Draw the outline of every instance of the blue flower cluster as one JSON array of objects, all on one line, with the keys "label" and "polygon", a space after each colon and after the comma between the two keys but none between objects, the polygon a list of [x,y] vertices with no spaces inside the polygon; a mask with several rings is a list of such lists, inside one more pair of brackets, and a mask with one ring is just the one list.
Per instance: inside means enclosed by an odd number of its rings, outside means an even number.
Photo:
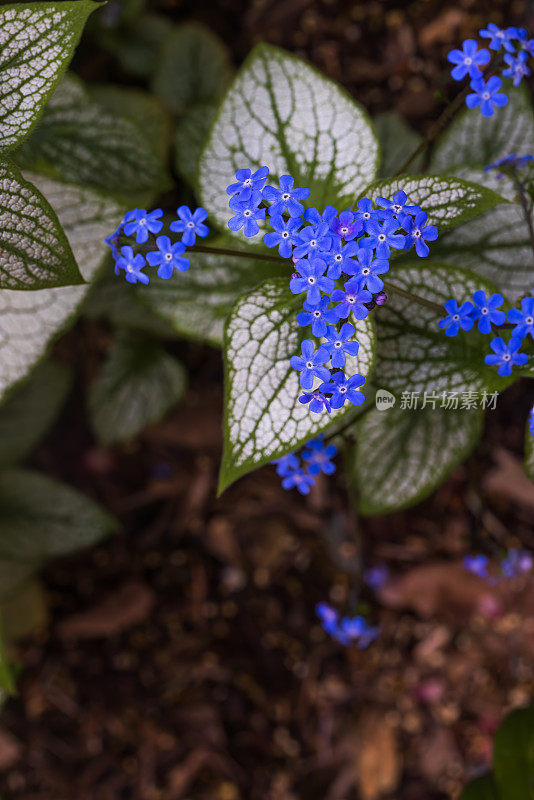
[{"label": "blue flower cluster", "polygon": [[534,558],[528,550],[510,549],[505,557],[500,561],[498,572],[494,572],[490,571],[490,560],[488,556],[481,554],[464,556],[463,564],[465,569],[481,578],[491,585],[495,585],[502,580],[508,580],[520,577],[530,572],[534,566]]},{"label": "blue flower cluster", "polygon": [[528,354],[519,352],[525,338],[529,336],[534,340],[534,297],[530,296],[521,299],[521,309],[514,308],[508,311],[507,316],[500,308],[504,301],[503,296],[497,293],[487,296],[483,290],[477,290],[473,296],[473,302],[467,300],[460,307],[454,298],[449,300],[444,304],[447,315],[439,321],[439,326],[444,329],[447,336],[456,336],[461,329],[468,332],[477,321],[479,331],[485,334],[492,334],[493,326],[502,326],[506,320],[514,325],[508,343],[500,336],[494,337],[490,343],[493,353],[486,355],[485,360],[486,364],[498,367],[498,375],[506,377],[511,374],[513,366],[524,366],[528,360]]},{"label": "blue flower cluster", "polygon": [[294,268],[289,284],[291,292],[302,297],[303,309],[295,318],[299,326],[310,329],[317,341],[307,337],[301,343],[301,354],[291,357],[291,366],[300,373],[300,383],[303,391],[298,401],[315,414],[343,407],[346,402],[355,406],[363,405],[365,398],[360,389],[366,380],[361,374],[345,375],[347,358],[357,356],[359,349],[352,320],[364,320],[372,308],[387,301],[382,277],[388,270],[392,250],[410,250],[413,246],[418,256],[425,257],[429,254],[428,243],[438,238],[437,228],[427,224],[428,216],[420,207],[409,205],[407,195],[401,189],[391,198],[377,197],[375,210],[371,199],[360,199],[353,208],[341,211],[328,205],[321,214],[315,207],[305,208],[302,202],[310,198],[310,189],[295,187],[294,177],[282,174],[277,185],[265,185],[269,175],[267,166],[253,172],[249,169],[238,169],[235,182],[228,186],[229,205],[234,214],[227,224],[232,231],[242,230],[247,237],[259,234],[259,221],[267,219],[271,231],[264,234],[263,241],[268,248],[276,247],[280,256],[292,260]]},{"label": "blue flower cluster", "polygon": [[[210,231],[205,223],[208,213],[202,208],[198,208],[193,212],[185,205],[177,209],[178,219],[170,223],[169,228],[171,232],[181,234],[181,241],[172,241],[168,235],[157,236],[163,229],[163,210],[159,209],[149,212],[145,209],[135,209],[127,212],[117,229],[105,240],[111,249],[115,264],[115,275],[124,270],[126,281],[134,284],[138,283],[149,284],[149,276],[142,271],[146,266],[157,267],[157,276],[166,280],[172,276],[175,269],[180,272],[184,272],[190,268],[190,262],[184,255],[186,248],[195,245],[197,237],[206,237]],[[155,245],[157,249],[146,252],[146,257],[140,252],[136,253],[131,245],[127,244],[120,246],[123,237],[135,237],[136,245],[146,245],[150,238],[155,238]]]},{"label": "blue flower cluster", "polygon": [[380,633],[380,628],[369,625],[362,616],[346,617],[340,617],[339,612],[326,603],[319,603],[316,607],[316,612],[319,618],[321,625],[326,632],[342,645],[347,646],[354,644],[360,649],[365,649],[379,637]]},{"label": "blue flower cluster", "polygon": [[478,49],[478,42],[474,39],[468,39],[463,42],[462,49],[455,49],[449,52],[447,57],[449,62],[455,65],[451,71],[451,75],[458,82],[469,76],[471,92],[466,97],[466,105],[470,108],[480,108],[482,115],[488,117],[493,115],[495,109],[505,106],[508,101],[507,95],[501,91],[503,80],[494,74],[485,81],[483,75],[483,69],[490,61],[491,55],[489,51],[504,51],[503,61],[506,66],[502,70],[502,77],[512,79],[514,87],[518,87],[523,78],[530,76],[531,72],[527,64],[529,57],[534,55],[534,39],[529,39],[526,30],[513,27],[502,29],[491,22],[486,28],[479,31],[481,37],[489,40],[489,50],[485,48]]},{"label": "blue flower cluster", "polygon": [[[282,487],[287,490],[295,488],[303,495],[307,495],[315,482],[315,477],[321,473],[328,475],[335,473],[336,467],[332,460],[337,452],[337,446],[325,443],[322,435],[306,443],[301,455],[292,453],[270,462],[275,465],[277,473],[282,479]],[[304,463],[301,465],[301,458]]]}]

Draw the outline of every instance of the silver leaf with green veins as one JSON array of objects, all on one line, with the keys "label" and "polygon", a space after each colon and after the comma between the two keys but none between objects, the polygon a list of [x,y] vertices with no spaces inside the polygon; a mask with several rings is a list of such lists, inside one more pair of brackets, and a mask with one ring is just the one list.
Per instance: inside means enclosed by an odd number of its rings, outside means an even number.
[{"label": "silver leaf with green veins", "polygon": [[408,198],[408,204],[420,206],[428,215],[427,225],[436,225],[440,233],[484,212],[505,201],[500,195],[481,185],[451,177],[431,175],[427,176],[402,176],[376,182],[363,191],[362,196],[374,199],[379,195],[390,199],[398,190],[403,190]]},{"label": "silver leaf with green veins", "polygon": [[[332,413],[314,414],[297,400],[302,392],[299,381],[299,375],[290,365],[290,357],[300,353],[300,341],[305,338],[295,319],[300,303],[289,294],[287,280],[279,279],[267,282],[239,298],[228,321],[225,337],[226,384],[225,389],[225,439],[220,481],[221,491],[240,476],[273,459],[292,451],[355,409],[348,404]],[[374,354],[374,328],[370,318],[354,323],[360,348],[357,358],[348,357],[345,371],[348,376],[358,373],[368,377],[372,365]]]},{"label": "silver leaf with green veins", "polygon": [[0,152],[13,148],[32,128],[39,116],[43,107],[72,56],[87,17],[98,5],[90,0],[78,0],[74,2],[39,2],[4,6],[0,8]]},{"label": "silver leaf with green veins", "polygon": [[226,189],[237,169],[247,167],[255,169],[266,164],[270,168],[272,181],[276,181],[282,174],[291,174],[295,179],[295,185],[309,187],[312,193],[308,204],[322,208],[329,203],[342,207],[350,202],[375,177],[378,155],[378,144],[367,114],[339,86],[324,77],[309,65],[277,48],[263,44],[255,47],[225,96],[200,161],[199,180],[202,203],[221,226],[225,226],[232,213],[228,208]]},{"label": "silver leaf with green veins", "polygon": [[[22,378],[26,373],[45,353],[51,341],[68,324],[89,286],[74,286],[39,290],[35,292],[0,290],[0,396],[13,384]],[[57,214],[72,247],[84,279],[89,281],[109,251],[103,240],[110,232],[116,228],[125,210],[114,201],[91,190],[55,181],[35,175],[29,175],[31,180],[45,196]]]},{"label": "silver leaf with green veins", "polygon": [[356,444],[351,453],[350,459],[357,489],[359,510],[365,514],[377,514],[388,513],[413,504],[424,498],[445,479],[452,469],[462,461],[476,444],[482,432],[483,413],[480,409],[466,410],[449,410],[438,407],[413,410],[401,409],[398,398],[396,407],[385,410],[373,409],[356,422]]},{"label": "silver leaf with green veins", "polygon": [[[476,326],[467,333],[461,333],[456,337],[448,337],[438,325],[439,319],[447,315],[417,303],[390,290],[387,303],[376,311],[378,354],[373,382],[376,386],[387,388],[396,393],[407,392],[491,391],[502,390],[512,380],[498,377],[496,368],[484,365],[484,354],[490,352],[489,343],[492,338],[478,333]],[[417,262],[393,264],[388,277],[392,284],[441,306],[452,297],[460,303],[471,298],[476,289],[483,289],[488,293],[495,291],[495,287],[472,273],[445,265],[428,263],[422,259]]]},{"label": "silver leaf with green veins", "polygon": [[18,170],[7,162],[0,162],[0,289],[38,289],[77,284],[83,282],[70,246],[53,209],[37,188],[24,179]]}]

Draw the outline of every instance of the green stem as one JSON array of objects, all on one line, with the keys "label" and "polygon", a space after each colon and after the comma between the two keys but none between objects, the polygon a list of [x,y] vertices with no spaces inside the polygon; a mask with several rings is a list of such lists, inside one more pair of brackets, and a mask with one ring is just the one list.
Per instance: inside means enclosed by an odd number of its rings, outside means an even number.
[{"label": "green stem", "polygon": [[285,260],[277,256],[257,252],[237,251],[225,248],[212,247],[203,245],[197,245],[196,243],[194,250],[198,252],[209,254],[228,255],[226,256],[237,257],[252,258],[260,260],[281,263]]},{"label": "green stem", "polygon": [[513,180],[518,192],[518,194],[524,217],[528,228],[531,245],[534,254],[534,226],[532,216],[532,208],[529,204],[526,196],[523,183],[514,174]]}]

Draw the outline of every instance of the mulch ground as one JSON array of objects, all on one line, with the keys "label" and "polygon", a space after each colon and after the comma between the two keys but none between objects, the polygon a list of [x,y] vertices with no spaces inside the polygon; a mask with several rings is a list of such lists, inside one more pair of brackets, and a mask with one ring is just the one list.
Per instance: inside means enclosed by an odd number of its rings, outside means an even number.
[{"label": "mulch ground", "polygon": [[[490,763],[492,736],[507,708],[527,702],[534,688],[534,580],[491,589],[461,568],[461,557],[472,550],[497,551],[520,543],[534,549],[534,486],[523,477],[520,465],[524,419],[532,402],[531,382],[509,389],[488,419],[485,439],[474,456],[426,501],[409,511],[371,519],[354,520],[341,463],[336,478],[320,481],[308,499],[282,490],[273,469],[267,467],[242,479],[217,500],[215,493],[221,446],[222,371],[218,353],[190,342],[168,344],[190,370],[191,388],[185,401],[164,421],[127,446],[105,451],[96,448],[83,407],[87,384],[111,340],[104,326],[82,322],[58,344],[57,355],[77,369],[78,381],[63,416],[34,457],[34,465],[83,488],[122,520],[122,532],[93,550],[48,566],[23,610],[39,624],[19,647],[19,695],[7,702],[0,722],[0,794],[6,800],[445,800]],[[493,3],[490,17],[482,0],[448,5],[435,2],[243,2],[219,0],[205,3],[156,4],[179,19],[193,16],[208,22],[233,45],[237,63],[259,37],[304,55],[345,86],[373,112],[396,108],[422,131],[441,109],[434,91],[452,92],[442,60],[447,48],[488,21],[520,21],[524,3]],[[381,625],[381,639],[367,651],[345,650],[327,638],[317,623],[313,606],[325,598],[341,606],[359,592],[370,618]],[[392,578],[378,596],[361,585],[362,566],[386,561]]]}]

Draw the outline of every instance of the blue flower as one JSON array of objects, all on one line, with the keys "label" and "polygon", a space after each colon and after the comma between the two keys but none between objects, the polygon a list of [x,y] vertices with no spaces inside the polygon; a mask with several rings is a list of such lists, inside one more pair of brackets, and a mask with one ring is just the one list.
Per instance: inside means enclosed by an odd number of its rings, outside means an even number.
[{"label": "blue flower", "polygon": [[534,297],[526,297],[521,300],[521,311],[515,308],[508,311],[508,321],[516,326],[512,332],[512,336],[521,338],[522,339],[529,335],[534,339]]},{"label": "blue flower", "polygon": [[534,39],[529,39],[529,34],[525,28],[521,28],[516,32],[519,33],[517,37],[521,48],[525,50],[532,56],[534,56]]},{"label": "blue flower", "polygon": [[359,349],[359,345],[357,341],[351,339],[355,332],[354,326],[349,323],[344,323],[339,331],[333,326],[328,327],[324,346],[328,348],[331,358],[332,367],[337,368],[345,367],[347,355],[356,356]]},{"label": "blue flower", "polygon": [[373,209],[373,201],[367,198],[363,198],[357,202],[357,209],[354,215],[356,220],[360,221],[363,226],[363,232],[367,232],[369,224],[374,220],[378,218],[378,214],[377,210]]},{"label": "blue flower", "polygon": [[310,197],[310,188],[294,188],[294,178],[289,175],[282,175],[279,181],[279,187],[266,186],[263,190],[263,195],[264,199],[272,203],[268,213],[271,215],[278,215],[286,212],[292,217],[299,216],[305,211],[301,201]]},{"label": "blue flower", "polygon": [[149,239],[149,233],[156,234],[160,232],[163,226],[163,222],[159,219],[163,214],[163,209],[157,209],[149,213],[144,209],[134,209],[126,214],[124,218],[124,231],[127,237],[136,234],[136,243],[143,244]]},{"label": "blue flower", "polygon": [[531,571],[534,565],[534,561],[532,556],[527,550],[510,549],[506,557],[501,562],[501,568],[503,577],[510,579],[518,577]]},{"label": "blue flower", "polygon": [[463,560],[463,565],[466,570],[479,577],[485,580],[489,577],[488,569],[489,561],[488,556],[480,554],[478,555],[466,555]]},{"label": "blue flower", "polygon": [[262,190],[269,172],[269,168],[265,166],[252,173],[250,169],[238,169],[235,176],[238,182],[232,184],[227,187],[227,194],[232,195],[238,195],[241,201],[249,200],[253,192]]},{"label": "blue flower", "polygon": [[106,244],[110,247],[112,255],[115,261],[119,257],[118,246],[120,239],[121,233],[123,229],[123,222],[121,222],[117,229],[109,236],[104,240]]},{"label": "blue flower", "polygon": [[362,288],[360,279],[354,277],[345,283],[344,290],[336,290],[332,292],[331,300],[338,304],[336,308],[339,318],[347,318],[351,312],[357,320],[365,319],[368,315],[369,311],[364,304],[372,301],[372,296],[370,292]]},{"label": "blue flower", "polygon": [[483,290],[478,290],[473,295],[474,307],[471,313],[472,318],[478,321],[478,328],[482,333],[487,334],[491,333],[493,324],[500,326],[506,321],[506,313],[497,309],[503,304],[504,300],[502,295],[495,293],[488,297]]},{"label": "blue flower", "polygon": [[325,631],[327,633],[334,637],[337,635],[338,631],[339,613],[333,608],[325,603],[319,603],[316,607],[316,613],[319,618],[321,625]]},{"label": "blue flower", "polygon": [[355,643],[358,649],[365,649],[380,636],[380,628],[370,626],[362,616],[356,616],[352,618],[345,617],[341,620],[340,627],[341,634],[349,640],[349,643]]},{"label": "blue flower", "polygon": [[399,249],[403,249],[405,242],[405,235],[396,233],[399,227],[399,223],[395,218],[386,219],[381,225],[376,219],[369,221],[366,228],[368,236],[360,240],[360,245],[363,247],[375,248],[377,257],[381,259],[389,259],[391,252],[390,248]]},{"label": "blue flower", "polygon": [[321,224],[304,227],[296,237],[296,246],[293,254],[295,258],[300,259],[308,256],[312,257],[319,254],[320,251],[326,251],[330,249],[332,241],[329,229],[328,223],[319,223]]},{"label": "blue flower", "polygon": [[365,583],[372,589],[376,591],[381,589],[387,582],[389,578],[389,570],[386,564],[380,563],[372,567],[371,567],[364,571],[363,575]]},{"label": "blue flower", "polygon": [[263,238],[265,245],[270,248],[278,245],[278,250],[280,255],[285,258],[291,257],[293,248],[298,239],[297,234],[301,221],[298,217],[290,217],[287,221],[280,215],[270,216],[269,224],[275,231],[266,233]]},{"label": "blue flower", "polygon": [[277,474],[281,477],[285,477],[295,470],[299,468],[300,462],[298,457],[293,453],[284,456],[278,459],[273,460],[271,464],[275,465]]},{"label": "blue flower", "polygon": [[307,446],[309,449],[303,451],[302,456],[303,460],[308,462],[308,471],[310,475],[317,475],[321,472],[327,475],[331,475],[335,472],[336,468],[331,459],[337,454],[337,447],[333,445],[325,445],[322,435],[321,437],[308,441]]},{"label": "blue flower", "polygon": [[500,29],[495,23],[488,23],[487,29],[479,30],[479,35],[483,38],[490,38],[489,48],[495,50],[499,51],[502,45],[506,51],[510,53],[514,51],[514,46],[510,40],[519,38],[517,29],[514,27],[510,27],[506,29]]},{"label": "blue flower", "polygon": [[301,468],[299,468],[285,476],[282,480],[282,487],[287,490],[295,488],[303,495],[309,494],[310,489],[314,484],[314,478]]},{"label": "blue flower", "polygon": [[350,275],[355,273],[355,265],[352,256],[356,255],[360,249],[356,242],[351,241],[344,245],[342,244],[342,240],[339,236],[335,235],[329,253],[324,256],[327,260],[329,266],[327,274],[331,279],[338,280],[343,272]]},{"label": "blue flower", "polygon": [[508,78],[512,78],[514,87],[519,86],[523,78],[531,75],[531,71],[527,65],[528,55],[525,51],[520,51],[516,57],[508,54],[504,55],[504,61],[508,64],[508,68],[504,69],[502,73],[503,77]]},{"label": "blue flower", "polygon": [[315,337],[323,337],[326,333],[327,327],[327,323],[336,324],[339,319],[336,309],[328,307],[330,303],[330,298],[324,295],[317,306],[313,306],[304,301],[303,307],[306,311],[298,313],[296,318],[299,325],[303,327],[312,324],[312,332]]},{"label": "blue flower", "polygon": [[266,214],[265,208],[257,208],[258,204],[261,202],[262,196],[260,192],[253,192],[249,200],[243,201],[237,196],[233,196],[229,201],[229,208],[237,213],[228,222],[228,226],[231,231],[238,231],[242,226],[245,237],[251,237],[257,235],[259,231],[258,219],[264,219]]},{"label": "blue flower", "polygon": [[495,162],[484,167],[484,172],[487,172],[492,169],[501,170],[497,177],[500,178],[504,177],[503,169],[509,169],[515,173],[523,168],[534,159],[533,155],[516,156],[514,153],[499,159]]},{"label": "blue flower", "polygon": [[203,224],[205,219],[208,217],[208,212],[199,206],[193,213],[188,206],[183,205],[177,209],[179,219],[170,223],[170,231],[182,233],[182,241],[186,247],[193,246],[196,241],[196,237],[206,237],[209,232],[207,225]]},{"label": "blue flower", "polygon": [[183,273],[190,268],[190,261],[186,258],[182,257],[186,249],[184,242],[177,242],[173,244],[168,236],[161,236],[157,238],[156,243],[158,250],[149,252],[146,257],[150,266],[159,266],[157,273],[159,278],[168,279],[172,276],[174,268]]},{"label": "blue flower", "polygon": [[331,412],[331,407],[327,398],[319,391],[315,390],[316,391],[303,393],[299,398],[299,402],[304,405],[309,404],[310,411],[318,414],[325,410],[329,413]]},{"label": "blue flower", "polygon": [[352,240],[363,231],[364,227],[363,221],[351,212],[347,210],[342,212],[337,218],[337,216],[332,219],[330,224],[332,232],[336,234],[346,241]]},{"label": "blue flower", "polygon": [[500,108],[506,105],[508,101],[507,95],[499,92],[502,85],[502,81],[498,76],[493,76],[488,79],[487,83],[481,78],[471,81],[470,85],[473,93],[467,95],[466,100],[466,105],[471,109],[475,108],[480,106],[481,112],[483,116],[488,117],[494,115],[494,107]]},{"label": "blue flower", "polygon": [[407,194],[402,190],[398,190],[391,200],[383,197],[376,197],[376,204],[383,208],[385,211],[390,212],[393,216],[398,216],[402,214],[410,214],[414,215],[421,211],[420,206],[415,206],[407,205]]},{"label": "blue flower", "polygon": [[339,371],[333,374],[331,382],[321,384],[318,390],[324,393],[332,393],[330,400],[331,407],[335,409],[341,408],[347,399],[353,405],[358,406],[362,405],[366,399],[363,393],[357,390],[365,383],[365,378],[358,374],[354,375],[347,379],[343,371]]},{"label": "blue flower", "polygon": [[293,294],[307,293],[306,299],[309,305],[313,306],[317,306],[321,299],[321,291],[325,293],[330,293],[334,287],[334,281],[324,275],[326,268],[326,264],[321,258],[315,258],[311,260],[301,259],[294,267],[302,277],[298,278],[292,278],[290,282],[290,289]]},{"label": "blue flower", "polygon": [[498,366],[498,374],[503,377],[508,377],[511,373],[514,365],[523,366],[528,362],[528,354],[518,352],[522,344],[522,340],[518,337],[512,337],[507,345],[501,337],[496,337],[491,341],[490,345],[495,354],[485,355],[485,363],[494,366]]},{"label": "blue flower", "polygon": [[327,368],[323,366],[331,358],[327,347],[321,346],[315,352],[312,340],[304,340],[301,345],[302,357],[298,356],[292,356],[290,360],[291,367],[297,371],[301,372],[300,381],[302,387],[309,392],[312,389],[315,376],[322,381],[327,381],[330,377],[330,372]]},{"label": "blue flower", "polygon": [[358,265],[354,270],[354,274],[360,281],[360,285],[365,287],[373,294],[380,291],[384,285],[383,280],[377,276],[386,273],[389,269],[389,261],[385,259],[374,259],[372,248],[361,248],[357,255]]},{"label": "blue flower", "polygon": [[481,75],[480,67],[489,63],[491,57],[489,51],[485,49],[478,50],[478,44],[476,40],[472,39],[466,39],[462,45],[462,50],[456,49],[449,52],[447,56],[448,61],[456,65],[451,72],[452,77],[458,81],[463,80],[468,73],[471,79],[475,79]]},{"label": "blue flower", "polygon": [[140,254],[135,255],[131,246],[122,246],[121,251],[122,255],[116,260],[115,269],[115,274],[118,274],[121,269],[125,270],[125,277],[127,281],[134,284],[138,282],[142,283],[146,285],[149,283],[149,277],[140,271],[146,264],[144,257]]},{"label": "blue flower", "polygon": [[529,431],[530,435],[534,436],[534,407],[532,407],[529,413],[529,417],[528,421],[529,427]]},{"label": "blue flower", "polygon": [[333,206],[327,205],[321,215],[316,207],[307,208],[304,213],[304,219],[308,222],[315,225],[326,223],[330,226],[334,218],[338,213],[337,209]]},{"label": "blue flower", "polygon": [[404,246],[405,250],[409,250],[414,245],[418,256],[425,257],[429,255],[429,248],[425,241],[435,241],[438,237],[438,231],[436,227],[425,225],[429,215],[425,212],[421,211],[413,219],[405,214],[401,219],[401,225],[407,234]]},{"label": "blue flower", "polygon": [[458,334],[460,328],[467,331],[471,329],[474,323],[472,315],[474,307],[472,303],[468,301],[464,302],[459,308],[455,299],[450,299],[443,305],[448,315],[439,321],[439,327],[445,330],[446,335],[452,337]]}]

